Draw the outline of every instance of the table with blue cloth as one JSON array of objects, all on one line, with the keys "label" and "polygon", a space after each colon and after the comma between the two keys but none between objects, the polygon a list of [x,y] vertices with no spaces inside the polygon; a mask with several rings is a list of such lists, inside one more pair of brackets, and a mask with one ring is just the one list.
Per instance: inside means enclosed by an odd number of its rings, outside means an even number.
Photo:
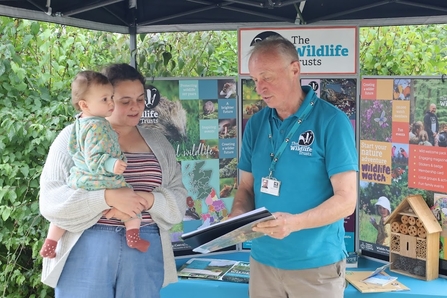
[{"label": "table with blue cloth", "polygon": [[[180,297],[185,298],[210,297],[215,298],[248,298],[248,284],[198,279],[179,279],[179,282],[170,285],[162,289],[161,294],[161,298],[176,298]],[[356,289],[352,285],[348,285],[345,291],[345,298],[363,297],[370,298],[394,298],[398,297],[407,298],[447,298],[447,279],[443,278],[439,278],[431,281],[425,281],[413,278],[393,272],[391,272],[387,269],[387,273],[394,276],[397,276],[399,281],[410,289],[410,291],[374,293],[363,294]],[[176,258],[177,269],[188,260],[193,257],[195,258],[199,257],[243,261],[249,261],[249,252],[240,252],[222,253],[218,253],[206,255],[198,255]],[[348,268],[348,270],[373,271],[384,264],[368,258],[359,257],[358,268]]]}]

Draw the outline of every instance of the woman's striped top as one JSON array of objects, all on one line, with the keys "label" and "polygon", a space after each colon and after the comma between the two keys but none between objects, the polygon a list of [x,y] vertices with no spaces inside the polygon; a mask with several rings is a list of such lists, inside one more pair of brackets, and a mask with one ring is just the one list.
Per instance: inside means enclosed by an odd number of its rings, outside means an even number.
[{"label": "woman's striped top", "polygon": [[[162,174],[160,165],[154,154],[152,152],[148,153],[124,153],[127,159],[127,167],[123,175],[127,183],[131,185],[135,191],[143,191],[150,192],[155,188],[160,186],[162,181]],[[119,220],[113,219],[107,219],[102,216],[98,223],[101,224],[118,226],[122,226],[125,224]],[[149,212],[145,211],[142,214],[142,226],[153,223]]]}]

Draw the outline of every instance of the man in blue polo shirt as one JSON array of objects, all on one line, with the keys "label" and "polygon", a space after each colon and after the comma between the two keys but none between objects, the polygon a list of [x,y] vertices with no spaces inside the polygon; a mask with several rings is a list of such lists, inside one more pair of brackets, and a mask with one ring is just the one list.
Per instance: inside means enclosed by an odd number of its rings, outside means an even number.
[{"label": "man in blue polo shirt", "polygon": [[[238,167],[241,171],[240,181],[230,216],[235,216],[260,207],[265,207],[275,214],[276,219],[259,224],[253,229],[267,235],[253,240],[251,254],[250,298],[343,297],[345,285],[345,269],[344,218],[354,212],[357,199],[357,179],[358,163],[352,127],[346,115],[337,108],[317,97],[310,87],[300,85],[300,64],[296,49],[291,42],[281,37],[271,37],[255,44],[250,53],[249,72],[256,85],[257,92],[268,106],[251,117],[244,131],[241,155]],[[261,187],[264,180],[268,181],[269,189]]]}]

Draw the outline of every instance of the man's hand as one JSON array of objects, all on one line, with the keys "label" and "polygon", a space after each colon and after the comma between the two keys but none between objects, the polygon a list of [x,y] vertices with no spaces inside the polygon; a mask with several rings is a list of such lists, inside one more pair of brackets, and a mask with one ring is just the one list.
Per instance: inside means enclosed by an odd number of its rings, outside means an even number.
[{"label": "man's hand", "polygon": [[125,170],[127,166],[127,165],[124,161],[120,160],[117,160],[114,165],[114,171],[113,169],[114,174],[121,175]]},{"label": "man's hand", "polygon": [[283,239],[289,235],[293,232],[298,230],[300,230],[296,228],[297,222],[296,217],[289,213],[278,212],[274,213],[275,219],[262,222],[257,224],[253,229],[253,231],[260,232],[273,238],[279,239]]}]

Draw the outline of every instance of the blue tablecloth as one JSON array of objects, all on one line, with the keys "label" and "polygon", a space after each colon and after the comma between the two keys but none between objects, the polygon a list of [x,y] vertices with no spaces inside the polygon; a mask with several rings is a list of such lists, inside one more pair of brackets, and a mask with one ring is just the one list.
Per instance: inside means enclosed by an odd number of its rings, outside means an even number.
[{"label": "blue tablecloth", "polygon": [[[222,298],[248,298],[248,284],[195,279],[181,279],[176,283],[165,287],[161,292],[161,298],[195,298],[199,297]],[[346,289],[345,294],[345,298],[353,298],[357,297],[372,298],[395,298],[399,297],[406,298],[447,298],[447,279],[441,278],[427,282],[392,272],[388,272],[390,275],[397,276],[399,281],[409,288],[410,291],[383,293],[374,293],[362,294],[350,284]],[[199,255],[193,257],[199,257],[247,261],[249,258],[249,253],[245,252],[228,253],[207,255]],[[372,271],[384,264],[373,260],[361,257],[359,259],[358,268],[348,268],[348,270],[364,270]],[[178,267],[192,257],[177,258],[176,261]]]}]

